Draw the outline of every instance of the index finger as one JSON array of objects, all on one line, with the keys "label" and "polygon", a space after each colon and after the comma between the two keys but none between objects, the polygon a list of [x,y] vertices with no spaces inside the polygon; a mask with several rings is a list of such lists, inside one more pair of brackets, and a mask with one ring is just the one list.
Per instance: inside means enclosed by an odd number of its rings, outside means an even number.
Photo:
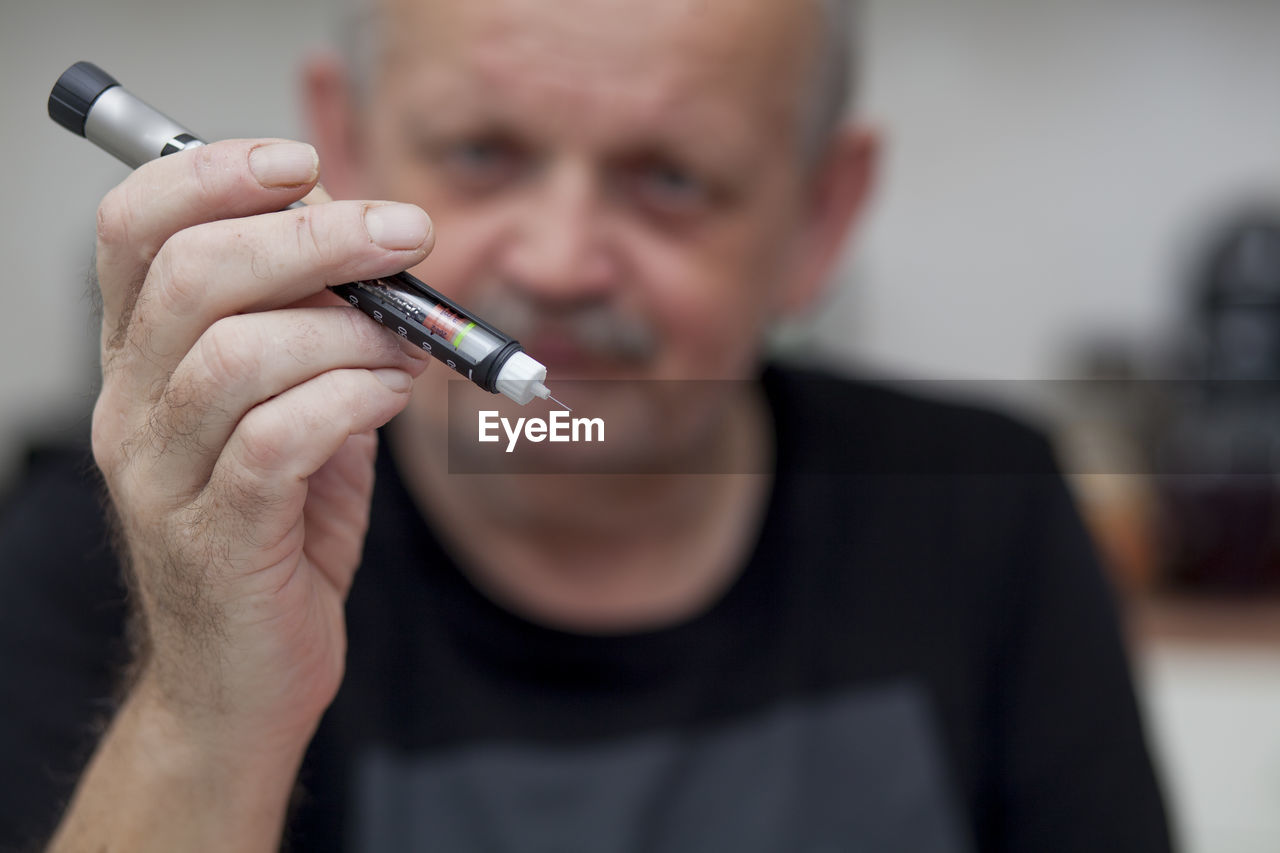
[{"label": "index finger", "polygon": [[275,139],[225,140],[179,152],[142,165],[110,192],[99,205],[97,251],[99,280],[102,291],[104,338],[111,339],[126,327],[148,267],[165,241],[177,232],[197,224],[279,210],[308,194],[317,179],[319,164],[315,149],[304,143]]}]

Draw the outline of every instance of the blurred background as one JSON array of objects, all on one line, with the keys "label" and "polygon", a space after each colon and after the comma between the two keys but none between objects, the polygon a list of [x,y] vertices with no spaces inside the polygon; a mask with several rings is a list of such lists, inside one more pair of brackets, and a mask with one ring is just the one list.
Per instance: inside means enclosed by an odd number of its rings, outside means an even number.
[{"label": "blurred background", "polygon": [[[801,353],[822,352],[873,374],[941,385],[945,393],[996,396],[1051,427],[1124,602],[1152,738],[1184,849],[1193,853],[1280,851],[1280,422],[1280,4],[1272,0],[876,0],[867,4],[862,112],[885,129],[887,160],[873,213],[850,251],[842,281],[818,319],[786,329],[779,346]],[[300,135],[295,69],[304,52],[331,42],[340,0],[223,0],[216,4],[163,4],[149,0],[4,0],[0,8],[0,188],[0,255],[7,265],[0,328],[0,491],[19,476],[31,443],[85,431],[93,394],[96,343],[87,284],[97,200],[124,175],[123,167],[48,121],[44,104],[53,81],[71,62],[88,58],[206,137]]]}]

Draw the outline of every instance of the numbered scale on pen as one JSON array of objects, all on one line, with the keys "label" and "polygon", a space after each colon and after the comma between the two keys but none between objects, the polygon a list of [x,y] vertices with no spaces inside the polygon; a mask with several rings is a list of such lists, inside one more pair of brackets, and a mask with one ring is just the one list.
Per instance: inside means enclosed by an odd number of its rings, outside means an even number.
[{"label": "numbered scale on pen", "polygon": [[478,319],[463,317],[429,294],[418,295],[379,279],[356,282],[332,288],[351,304],[470,380],[483,384],[494,364],[518,346],[491,330]]}]

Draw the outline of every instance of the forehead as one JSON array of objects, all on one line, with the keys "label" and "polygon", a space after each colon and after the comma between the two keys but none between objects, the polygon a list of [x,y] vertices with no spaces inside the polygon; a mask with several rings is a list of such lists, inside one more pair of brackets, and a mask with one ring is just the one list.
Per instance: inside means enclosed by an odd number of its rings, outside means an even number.
[{"label": "forehead", "polygon": [[769,130],[775,137],[782,127],[792,127],[819,38],[820,17],[812,0],[384,0],[381,18],[385,60],[380,81],[385,89],[418,98],[447,117],[452,112],[536,113],[550,123],[569,121],[577,133],[635,132],[655,124],[738,124],[737,131]]}]

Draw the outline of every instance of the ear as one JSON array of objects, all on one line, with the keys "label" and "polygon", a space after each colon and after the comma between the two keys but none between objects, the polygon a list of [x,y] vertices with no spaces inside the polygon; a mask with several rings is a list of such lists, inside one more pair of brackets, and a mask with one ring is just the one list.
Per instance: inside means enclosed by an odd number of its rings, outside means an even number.
[{"label": "ear", "polygon": [[362,197],[361,155],[362,141],[359,129],[359,109],[343,61],[333,53],[316,53],[307,57],[303,70],[303,83],[306,124],[320,160],[320,180],[331,196],[338,199]]},{"label": "ear", "polygon": [[871,195],[878,167],[881,141],[878,132],[866,126],[848,125],[839,131],[810,175],[802,203],[804,207],[793,271],[780,300],[779,310],[787,314],[799,313],[811,307],[828,286],[847,240],[854,232]]}]

